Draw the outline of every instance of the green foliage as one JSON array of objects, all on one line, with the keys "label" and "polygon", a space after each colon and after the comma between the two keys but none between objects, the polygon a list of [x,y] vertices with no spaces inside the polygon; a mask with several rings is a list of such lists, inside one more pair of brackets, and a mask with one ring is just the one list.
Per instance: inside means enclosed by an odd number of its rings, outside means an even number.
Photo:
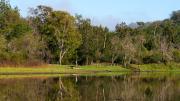
[{"label": "green foliage", "polygon": [[107,27],[101,26],[97,26],[93,25],[90,19],[84,18],[80,15],[73,16],[67,12],[61,11],[55,11],[50,7],[41,5],[31,9],[30,12],[30,16],[26,18],[22,18],[17,7],[13,9],[7,0],[1,0],[0,3],[0,63],[8,63],[12,62],[19,64],[26,62],[33,61],[43,61],[47,63],[74,64],[85,64],[102,63],[121,64],[126,67],[131,64],[158,63],[179,62],[180,38],[180,15],[179,11],[173,12],[170,18],[162,21],[157,21],[149,23],[141,22],[137,22],[137,27],[133,28],[129,27],[126,23],[122,22],[122,23],[116,25],[115,31],[110,31]]},{"label": "green foliage", "polygon": [[175,11],[171,14],[171,18],[170,19],[176,22],[180,23],[180,10],[176,11]]},{"label": "green foliage", "polygon": [[33,15],[31,20],[36,24],[36,22],[38,26],[36,26],[42,38],[47,44],[47,48],[49,48],[49,49],[54,56],[53,58],[59,57],[59,62],[61,65],[65,57],[66,58],[71,58],[71,57],[75,52],[75,51],[79,46],[81,42],[81,36],[76,28],[75,22],[75,18],[68,13],[67,12],[59,11],[53,11],[53,9],[49,7],[43,6],[38,6],[36,10],[35,8],[32,12],[34,12],[35,16],[34,17]]},{"label": "green foliage", "polygon": [[7,42],[4,36],[0,34],[0,52],[1,54],[4,50],[5,52],[6,46],[6,42]]},{"label": "green foliage", "polygon": [[41,55],[41,51],[44,47],[44,43],[40,41],[40,40],[39,36],[35,35],[31,33],[23,33],[26,34],[18,38],[15,38],[9,43],[11,47],[10,46],[10,51],[11,49],[13,53],[20,53],[25,54],[28,59],[35,59],[40,57]]},{"label": "green foliage", "polygon": [[9,53],[5,52],[2,52],[4,53],[0,53],[0,64],[3,65],[20,65],[25,63],[27,59],[25,55],[26,54],[18,53],[7,52]]},{"label": "green foliage", "polygon": [[174,50],[173,53],[173,57],[175,62],[180,62],[180,50]]},{"label": "green foliage", "polygon": [[[12,37],[16,34],[20,34],[19,32],[24,29],[22,28],[23,29],[19,28],[19,31],[17,28],[18,26],[23,24],[24,23],[23,20],[20,16],[19,12],[17,8],[12,8],[9,3],[10,2],[8,2],[5,0],[1,0],[0,5],[1,10],[0,11],[0,33],[1,33],[7,37]],[[13,33],[15,34],[12,34]]]},{"label": "green foliage", "polygon": [[143,63],[160,63],[164,61],[162,60],[163,58],[162,54],[157,52],[149,56],[144,57],[143,59]]}]

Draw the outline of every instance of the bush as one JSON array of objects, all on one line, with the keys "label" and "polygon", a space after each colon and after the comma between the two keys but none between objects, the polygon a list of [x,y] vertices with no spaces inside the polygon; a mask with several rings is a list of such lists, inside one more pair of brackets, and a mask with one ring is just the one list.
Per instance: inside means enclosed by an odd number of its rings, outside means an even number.
[{"label": "bush", "polygon": [[21,53],[15,53],[7,52],[9,53],[5,52],[2,52],[4,53],[0,53],[0,66],[4,66],[2,67],[7,66],[38,66],[44,64],[44,62],[40,60],[36,59],[28,59],[28,58],[25,54]]},{"label": "bush", "polygon": [[180,50],[177,50],[173,51],[173,58],[175,62],[180,62]]},{"label": "bush", "polygon": [[163,57],[161,53],[156,53],[154,54],[153,54],[149,56],[144,57],[143,59],[143,63],[147,64],[150,63],[159,63],[164,62],[163,59]]},{"label": "bush", "polygon": [[0,53],[0,65],[2,66],[4,66],[9,65],[7,66],[15,65],[13,66],[18,65],[24,63],[26,60],[26,56],[24,54],[20,53],[16,53],[6,52],[2,52],[4,53]]},{"label": "bush", "polygon": [[11,53],[11,59],[10,60],[16,64],[18,64],[16,65],[22,64],[27,60],[26,55],[25,55],[22,53]]}]

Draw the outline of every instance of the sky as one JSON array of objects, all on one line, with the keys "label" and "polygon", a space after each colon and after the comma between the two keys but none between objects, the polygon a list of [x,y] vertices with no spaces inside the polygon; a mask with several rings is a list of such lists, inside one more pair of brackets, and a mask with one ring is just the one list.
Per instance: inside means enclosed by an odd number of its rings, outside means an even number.
[{"label": "sky", "polygon": [[24,17],[28,16],[29,7],[30,8],[35,7],[39,5],[44,5],[49,6],[56,10],[60,10],[67,11],[73,15],[77,14],[81,14],[83,17],[91,19],[93,24],[96,25],[101,25],[109,27],[112,30],[117,23],[125,22],[128,24],[139,21],[149,22],[158,20],[162,20],[168,18],[172,12],[173,11],[180,10],[180,0],[9,0],[11,4],[13,7],[17,6],[20,10],[21,15]]}]

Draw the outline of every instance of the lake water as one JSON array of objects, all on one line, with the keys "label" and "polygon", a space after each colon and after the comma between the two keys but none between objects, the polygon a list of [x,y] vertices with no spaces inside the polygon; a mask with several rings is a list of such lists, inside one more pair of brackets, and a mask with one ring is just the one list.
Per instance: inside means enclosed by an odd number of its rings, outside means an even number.
[{"label": "lake water", "polygon": [[180,77],[178,74],[174,75],[164,75],[162,76],[158,74],[145,75],[137,74],[129,74],[131,75],[111,76],[77,76],[43,77],[20,78],[13,79],[11,78],[0,78],[0,101],[180,101]]}]

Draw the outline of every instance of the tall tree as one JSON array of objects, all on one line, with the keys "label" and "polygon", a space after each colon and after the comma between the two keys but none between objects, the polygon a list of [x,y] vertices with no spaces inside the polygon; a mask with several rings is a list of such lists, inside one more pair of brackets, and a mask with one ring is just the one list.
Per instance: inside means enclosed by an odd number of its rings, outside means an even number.
[{"label": "tall tree", "polygon": [[121,45],[121,39],[116,35],[114,35],[111,39],[111,47],[110,45],[111,49],[110,47],[111,55],[111,64],[113,65],[116,59],[120,56],[121,52],[121,48],[122,50]]},{"label": "tall tree", "polygon": [[79,52],[78,54],[80,55],[80,59],[79,60],[81,64],[86,64],[86,65],[90,64],[93,60],[93,55],[94,57],[93,53],[94,55],[93,48],[94,47],[93,44],[94,42],[93,41],[95,37],[94,38],[93,27],[91,24],[91,20],[89,19],[85,19],[81,16],[80,15],[76,15],[77,23],[78,28],[80,33],[81,33],[82,37],[82,43],[80,47],[79,48]]},{"label": "tall tree", "polygon": [[59,11],[54,11],[51,16],[52,17],[48,19],[49,24],[52,29],[53,29],[54,35],[57,41],[57,43],[59,50],[59,63],[62,64],[62,61],[64,57],[67,53],[69,54],[73,54],[73,53],[79,46],[81,42],[81,36],[77,30],[75,25],[75,21],[74,17],[69,14],[65,12]]},{"label": "tall tree", "polygon": [[1,0],[0,3],[0,33],[4,34],[8,39],[13,39],[11,38],[17,37],[30,30],[30,28],[26,20],[22,18],[21,17],[19,11],[17,7],[16,8],[12,8],[9,3],[10,2],[8,2],[5,0]]},{"label": "tall tree", "polygon": [[75,51],[79,46],[81,42],[81,36],[78,31],[76,27],[76,25],[75,18],[68,13],[67,12],[59,11],[54,11],[52,8],[44,6],[38,6],[38,8],[36,9],[32,9],[32,15],[30,18],[34,24],[32,24],[33,26],[39,30],[36,32],[39,32],[41,37],[47,42],[47,46],[49,47],[52,52],[52,54],[56,54],[55,55],[58,53],[59,62],[61,65],[66,54],[66,56],[68,56],[73,55]]},{"label": "tall tree", "polygon": [[171,15],[170,19],[176,22],[176,23],[180,23],[180,10],[176,10],[178,11],[173,11]]}]

